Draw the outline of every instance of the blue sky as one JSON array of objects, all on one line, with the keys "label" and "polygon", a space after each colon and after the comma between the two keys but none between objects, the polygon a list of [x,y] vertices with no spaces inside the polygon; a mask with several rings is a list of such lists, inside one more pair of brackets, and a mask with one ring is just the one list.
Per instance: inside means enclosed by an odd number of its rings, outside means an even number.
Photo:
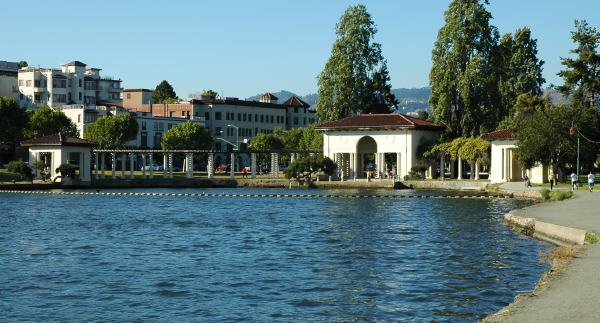
[{"label": "blue sky", "polygon": [[[171,83],[180,97],[205,89],[211,88],[228,96],[245,98],[258,93],[286,89],[301,95],[316,92],[317,86],[316,78],[328,58],[335,37],[334,27],[344,10],[351,4],[365,3],[378,28],[377,42],[381,43],[387,60],[393,87],[420,87],[428,85],[431,50],[449,0],[329,1],[320,0],[288,1],[178,1],[44,1],[6,1],[2,5],[0,60],[27,60],[32,66],[54,67],[77,58],[90,66],[102,68],[104,74],[122,79],[126,88],[153,88],[164,78]],[[494,17],[492,22],[502,34],[524,26],[530,27],[534,37],[538,39],[539,57],[545,61],[544,73],[547,83],[561,84],[556,74],[561,69],[560,61],[573,47],[570,37],[574,19],[583,19],[600,29],[600,0],[492,0],[489,9]]]}]

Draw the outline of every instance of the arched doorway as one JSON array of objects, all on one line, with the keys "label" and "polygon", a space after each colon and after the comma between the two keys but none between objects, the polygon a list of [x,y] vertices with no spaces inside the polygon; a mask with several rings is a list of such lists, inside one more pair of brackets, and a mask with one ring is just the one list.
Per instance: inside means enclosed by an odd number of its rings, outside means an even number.
[{"label": "arched doorway", "polygon": [[371,171],[372,174],[377,168],[377,160],[376,156],[377,152],[377,143],[372,137],[368,136],[363,136],[357,143],[356,151],[358,156],[358,163],[356,169],[357,173],[357,177],[363,178],[367,178],[367,172]]}]

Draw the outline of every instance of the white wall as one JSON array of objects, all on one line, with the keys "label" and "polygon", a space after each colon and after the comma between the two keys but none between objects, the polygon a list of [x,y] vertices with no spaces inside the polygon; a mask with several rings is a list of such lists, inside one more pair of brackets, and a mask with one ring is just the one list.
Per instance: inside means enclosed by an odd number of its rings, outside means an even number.
[{"label": "white wall", "polygon": [[[29,148],[29,161],[30,165],[37,160],[41,160],[40,155],[42,153],[51,153],[51,163],[49,167],[52,181],[57,175],[56,170],[61,164],[68,162],[69,152],[79,152],[80,154],[79,164],[80,170],[80,175],[79,180],[86,182],[91,181],[91,171],[90,167],[91,157],[91,151],[90,147],[76,146],[33,146]],[[34,173],[38,171],[34,170]],[[38,178],[39,174],[37,174]]]}]

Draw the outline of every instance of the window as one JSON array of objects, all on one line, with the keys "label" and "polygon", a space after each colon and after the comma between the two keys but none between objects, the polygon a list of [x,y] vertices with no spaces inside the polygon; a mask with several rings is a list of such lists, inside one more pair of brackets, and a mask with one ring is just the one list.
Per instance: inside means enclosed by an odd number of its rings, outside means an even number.
[{"label": "window", "polygon": [[298,125],[299,122],[298,117],[294,117],[294,125]]},{"label": "window", "polygon": [[68,101],[71,102],[72,100],[72,98],[71,93],[68,93]]},{"label": "window", "polygon": [[215,130],[215,135],[217,136],[221,135],[222,132],[221,127],[216,127]]},{"label": "window", "polygon": [[229,120],[229,112],[226,112],[225,116],[225,120]]},{"label": "window", "polygon": [[221,120],[221,112],[215,112],[215,120]]},{"label": "window", "polygon": [[305,116],[303,119],[303,124],[306,125],[306,121],[307,121]]},{"label": "window", "polygon": [[26,85],[27,87],[31,87],[32,85],[32,81],[30,80],[26,80]]},{"label": "window", "polygon": [[40,80],[34,80],[34,87],[40,87]]},{"label": "window", "polygon": [[34,102],[36,103],[40,103],[41,101],[41,95],[39,94],[35,94],[34,97]]},{"label": "window", "polygon": [[204,117],[205,115],[205,120],[210,120],[210,113],[209,112],[205,112],[205,113]]},{"label": "window", "polygon": [[258,128],[255,128],[254,136],[255,134],[255,137],[258,133]]},{"label": "window", "polygon": [[298,113],[298,107],[294,107],[294,113]]},{"label": "window", "polygon": [[43,80],[43,87],[46,88],[47,86],[47,80]]},{"label": "window", "polygon": [[240,121],[241,121],[242,117],[241,118],[241,113],[238,113],[237,118],[238,116],[237,120]]},{"label": "window", "polygon": [[264,115],[261,114],[260,117],[260,122],[263,123],[264,121]]},{"label": "window", "polygon": [[68,82],[68,86],[71,87],[72,87],[72,79],[69,79]]},{"label": "window", "polygon": [[131,99],[131,94],[129,93],[127,93],[126,97],[127,99]]},{"label": "window", "polygon": [[19,80],[18,83],[19,86],[24,86],[24,80]]},{"label": "window", "polygon": [[258,114],[255,114],[255,116],[254,121],[257,122],[258,122]]},{"label": "window", "polygon": [[56,103],[65,103],[66,101],[66,95],[64,94],[53,94],[52,100]]},{"label": "window", "polygon": [[215,144],[215,150],[217,151],[221,151],[221,144],[222,143],[218,142],[216,143]]},{"label": "window", "polygon": [[79,81],[79,87],[82,87],[82,79],[77,80]]},{"label": "window", "polygon": [[141,132],[141,139],[140,146],[143,147],[147,147],[147,132]]},{"label": "window", "polygon": [[274,123],[274,116],[270,116],[270,123]]},{"label": "window", "polygon": [[141,128],[143,131],[147,130],[147,126],[146,121],[142,121],[141,124]]},{"label": "window", "polygon": [[77,119],[79,120],[76,122],[80,123],[81,121],[81,114],[78,114],[77,118],[78,117]]},{"label": "window", "polygon": [[244,113],[243,116],[243,121],[246,122],[247,120],[247,114]]},{"label": "window", "polygon": [[156,131],[162,131],[160,132],[164,131],[164,123],[160,122],[154,122],[154,126],[153,129],[156,133]]},{"label": "window", "polygon": [[53,79],[53,88],[66,88],[66,80],[64,79]]},{"label": "window", "polygon": [[154,148],[159,148],[162,138],[162,133],[160,132],[156,132],[154,135]]},{"label": "window", "polygon": [[79,100],[82,100],[82,94],[80,91],[78,94]]}]

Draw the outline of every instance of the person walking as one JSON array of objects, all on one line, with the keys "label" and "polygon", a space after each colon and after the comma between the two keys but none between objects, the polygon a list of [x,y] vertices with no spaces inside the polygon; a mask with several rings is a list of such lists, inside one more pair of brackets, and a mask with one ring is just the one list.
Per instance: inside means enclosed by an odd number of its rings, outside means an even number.
[{"label": "person walking", "polygon": [[551,192],[552,191],[555,184],[555,179],[554,172],[551,172],[549,180],[550,188]]},{"label": "person walking", "polygon": [[595,181],[595,176],[593,172],[591,170],[588,176],[588,183],[589,191],[592,192],[593,190],[594,185]]},{"label": "person walking", "polygon": [[578,180],[577,175],[575,172],[573,172],[570,177],[571,177],[572,187],[572,191],[577,190],[577,184]]},{"label": "person walking", "polygon": [[531,187],[531,183],[529,178],[527,174],[525,174],[524,180],[525,186],[526,188],[530,188]]}]

